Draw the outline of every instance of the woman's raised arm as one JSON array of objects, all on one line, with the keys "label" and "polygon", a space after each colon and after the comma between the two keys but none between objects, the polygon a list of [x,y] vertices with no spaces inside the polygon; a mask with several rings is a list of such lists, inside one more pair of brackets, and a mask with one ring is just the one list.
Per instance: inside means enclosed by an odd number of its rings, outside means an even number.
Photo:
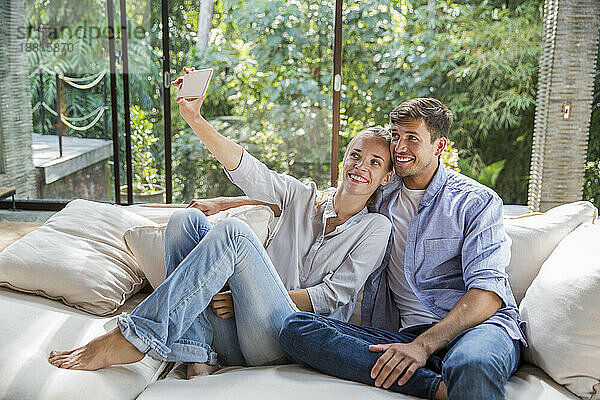
[{"label": "woman's raised arm", "polygon": [[[208,149],[227,170],[235,170],[240,163],[243,152],[243,148],[234,142],[218,133],[202,116],[200,112],[205,97],[193,99],[186,99],[178,97],[176,100],[179,105],[180,114]],[[176,87],[180,88],[182,81],[182,76],[171,83]],[[194,69],[184,68],[184,72],[186,73]]]}]

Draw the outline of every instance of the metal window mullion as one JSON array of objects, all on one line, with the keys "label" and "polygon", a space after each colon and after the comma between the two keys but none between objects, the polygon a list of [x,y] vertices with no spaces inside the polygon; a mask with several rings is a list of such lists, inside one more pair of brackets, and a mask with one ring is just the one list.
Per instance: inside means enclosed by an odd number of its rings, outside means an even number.
[{"label": "metal window mullion", "polygon": [[116,205],[120,203],[120,175],[119,152],[118,116],[117,103],[117,90],[116,61],[115,48],[114,9],[113,0],[107,0],[107,8],[109,52],[110,84],[111,108],[113,155],[113,171],[114,181],[115,201]]},{"label": "metal window mullion", "polygon": [[133,185],[132,156],[131,133],[130,108],[129,77],[128,52],[127,20],[126,9],[126,0],[120,0],[121,40],[122,45],[123,81],[124,120],[125,128],[126,157],[127,191],[127,204],[133,204]]},{"label": "metal window mullion", "polygon": [[331,186],[337,186],[338,176],[339,150],[340,111],[340,104],[342,49],[342,0],[335,0],[335,7],[334,36],[333,88],[333,101],[332,132],[331,165]]},{"label": "metal window mullion", "polygon": [[169,43],[169,26],[168,22],[169,0],[162,0],[162,34],[163,60],[163,109],[164,134],[165,158],[165,177],[166,203],[172,203],[172,151],[171,120],[170,97],[170,57],[169,52],[170,48]]}]

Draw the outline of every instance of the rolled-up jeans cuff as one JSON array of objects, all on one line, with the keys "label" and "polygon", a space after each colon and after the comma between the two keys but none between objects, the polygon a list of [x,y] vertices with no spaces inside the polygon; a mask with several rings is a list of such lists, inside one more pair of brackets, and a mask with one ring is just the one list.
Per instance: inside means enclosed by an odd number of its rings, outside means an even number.
[{"label": "rolled-up jeans cuff", "polygon": [[205,363],[211,365],[217,365],[218,353],[214,352],[210,347],[196,342],[181,339],[171,345],[171,351],[166,357],[165,361],[182,362],[186,362]]},{"label": "rolled-up jeans cuff", "polygon": [[159,360],[179,362],[191,362],[206,363],[212,365],[217,365],[217,353],[213,352],[209,347],[200,343],[189,341],[182,339],[172,344],[170,349],[149,335],[141,328],[136,325],[129,315],[123,314],[117,318],[117,324],[124,337],[137,349],[141,352]]},{"label": "rolled-up jeans cuff", "polygon": [[117,321],[117,325],[125,339],[128,341],[142,353],[147,354],[153,358],[161,360],[165,360],[170,350],[163,347],[137,327],[136,326],[128,314],[123,314],[118,316]]},{"label": "rolled-up jeans cuff", "polygon": [[442,376],[441,375],[437,375],[433,380],[430,387],[428,397],[429,400],[435,400],[435,395],[442,380]]}]

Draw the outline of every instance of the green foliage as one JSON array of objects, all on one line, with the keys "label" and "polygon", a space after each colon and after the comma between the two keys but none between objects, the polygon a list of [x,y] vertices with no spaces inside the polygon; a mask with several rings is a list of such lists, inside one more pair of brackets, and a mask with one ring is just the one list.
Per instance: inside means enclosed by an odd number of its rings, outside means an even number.
[{"label": "green foliage", "polygon": [[156,185],[158,182],[158,171],[156,167],[156,162],[152,149],[158,140],[153,133],[153,125],[147,118],[147,113],[136,106],[130,107],[131,120],[132,166],[134,171],[133,180],[134,191],[151,193],[156,191]]},{"label": "green foliage", "polygon": [[[388,124],[389,112],[404,99],[420,96],[435,96],[450,106],[456,118],[450,135],[455,143],[443,155],[444,164],[457,168],[458,159],[480,160],[482,166],[504,159],[508,161],[494,186],[506,203],[525,203],[526,197],[542,27],[541,0],[506,1],[502,0],[455,2],[448,0],[437,1],[433,10],[427,0],[350,0],[344,2],[341,131],[340,159],[351,136],[368,126]],[[170,52],[173,75],[184,66],[213,67],[215,72],[202,113],[222,133],[240,143],[270,167],[306,180],[313,179],[321,188],[329,185],[333,46],[333,1],[305,0],[215,0],[210,46],[200,53],[195,46],[200,0],[172,0],[170,13]],[[131,104],[146,112],[144,119],[150,123],[155,142],[149,147],[159,176],[164,175],[160,16],[160,2],[138,1],[128,3],[129,31],[141,25],[149,35],[129,42]],[[177,104],[172,100],[174,201],[239,193],[178,114]],[[106,27],[105,1],[93,0],[79,2],[28,0],[28,18],[35,27],[41,22],[68,25],[78,20]],[[108,66],[107,41],[78,40],[76,52],[48,57],[42,61],[67,73],[90,74]],[[74,93],[68,115],[83,115],[102,102],[100,92]],[[51,105],[54,97],[51,79],[47,77],[46,102]],[[42,59],[42,55],[29,55],[32,71]],[[33,99],[37,98],[37,80],[32,79]],[[122,80],[118,78],[119,102],[122,98]],[[120,117],[119,130],[121,137],[125,128]],[[122,157],[124,161],[124,140],[120,140]]]},{"label": "green foliage", "polygon": [[522,203],[526,202],[529,161],[532,138],[538,64],[541,48],[541,33],[542,29],[541,6],[544,1],[511,2],[510,8],[500,2],[465,2],[437,1],[435,9],[431,9],[426,1],[402,1],[385,3],[367,0],[347,3],[346,13],[344,60],[353,60],[344,64],[344,81],[346,88],[343,99],[347,129],[357,130],[370,123],[386,123],[390,111],[403,100],[415,97],[437,97],[450,107],[456,119],[450,134],[462,158],[480,157],[486,164],[502,159],[510,160],[496,187],[506,203]]},{"label": "green foliage", "polygon": [[504,168],[506,160],[502,160],[489,165],[480,167],[475,163],[471,161],[471,164],[468,160],[460,159],[458,163],[462,174],[474,179],[480,183],[491,188],[494,188],[499,175]]}]

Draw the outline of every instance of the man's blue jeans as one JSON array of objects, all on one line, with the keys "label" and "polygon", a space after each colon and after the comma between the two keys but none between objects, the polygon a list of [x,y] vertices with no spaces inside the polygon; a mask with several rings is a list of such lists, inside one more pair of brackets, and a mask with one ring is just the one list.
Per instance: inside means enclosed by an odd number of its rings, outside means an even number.
[{"label": "man's blue jeans", "polygon": [[[447,387],[447,392],[449,400],[478,400],[491,399],[504,400],[504,385],[517,368],[520,360],[519,342],[512,340],[508,334],[502,327],[491,324],[482,324],[459,335],[445,347],[430,357],[424,367],[418,369],[405,385],[400,386],[395,383],[389,388],[393,391],[428,399],[433,399],[442,378]],[[379,329],[359,326],[308,313],[300,312],[288,317],[280,334],[280,345],[285,354],[293,360],[310,366],[325,373],[345,379],[374,385],[374,380],[370,376],[370,371],[381,354],[369,351],[370,344],[409,343],[433,325],[428,324],[408,328],[396,333]]]},{"label": "man's blue jeans", "polygon": [[[278,335],[285,319],[298,310],[290,298],[261,243],[246,223],[234,218],[223,221],[212,228],[203,213],[192,208],[179,211],[170,218],[166,229],[165,252],[167,276],[164,282],[130,314],[119,316],[117,322],[123,336],[139,350],[156,358],[168,361],[216,363],[218,354],[220,363],[228,365],[262,365],[284,362],[286,359],[279,346]],[[232,293],[235,317],[225,319],[218,318],[209,306],[212,297],[222,289],[227,282]]]}]

